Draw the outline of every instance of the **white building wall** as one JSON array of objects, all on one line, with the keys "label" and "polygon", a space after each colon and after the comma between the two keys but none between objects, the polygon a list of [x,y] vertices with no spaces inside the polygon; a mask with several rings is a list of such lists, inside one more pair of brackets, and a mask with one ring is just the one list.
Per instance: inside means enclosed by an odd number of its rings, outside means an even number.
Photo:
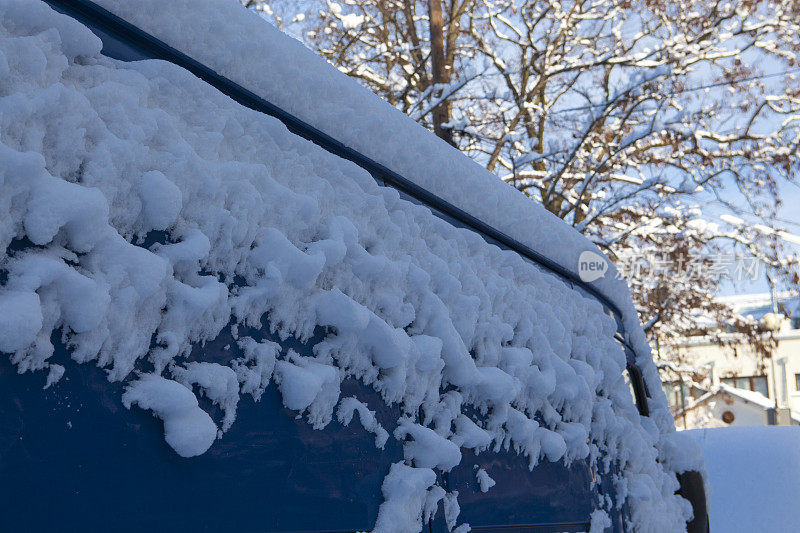
[{"label": "white building wall", "polygon": [[[785,330],[778,336],[778,346],[773,355],[774,361],[763,359],[748,345],[721,346],[705,342],[688,343],[676,348],[695,368],[708,368],[713,365],[710,373],[712,377],[711,387],[718,385],[723,377],[738,376],[766,375],[770,400],[775,401],[775,388],[777,388],[779,405],[789,407],[794,411],[800,412],[800,395],[795,376],[800,374],[800,330]],[[773,365],[775,370],[773,379]]]},{"label": "white building wall", "polygon": [[[720,425],[745,426],[759,426],[768,424],[766,410],[761,406],[746,402],[726,394],[722,393],[709,404],[712,417],[720,422]],[[723,414],[727,411],[733,413],[734,419],[732,423],[728,424],[722,422]]]}]

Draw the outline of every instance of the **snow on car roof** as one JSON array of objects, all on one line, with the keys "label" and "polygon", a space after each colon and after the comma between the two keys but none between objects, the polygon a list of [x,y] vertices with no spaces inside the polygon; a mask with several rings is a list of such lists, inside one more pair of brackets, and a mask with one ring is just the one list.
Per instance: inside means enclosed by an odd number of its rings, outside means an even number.
[{"label": "snow on car roof", "polygon": [[[531,462],[589,460],[602,469],[618,462],[617,495],[628,502],[634,527],[679,529],[691,513],[688,503],[676,495],[675,465],[698,468],[679,448],[663,395],[650,399],[652,417],[639,417],[622,376],[626,358],[614,338],[615,324],[596,303],[512,253],[490,245],[470,231],[458,229],[377,184],[365,171],[288,132],[277,120],[242,107],[180,68],[157,60],[123,64],[100,55],[101,43],[87,28],[36,0],[6,0],[0,4],[0,204],[8,216],[0,220],[0,351],[8,353],[19,371],[48,370],[47,387],[56,384],[66,369],[52,361],[51,333],[59,330],[75,361],[104,367],[110,380],[127,383],[121,403],[150,410],[164,422],[166,440],[180,456],[202,455],[235,421],[236,404],[244,393],[256,399],[269,383],[276,383],[285,404],[318,429],[327,426],[337,408],[355,410],[380,447],[389,435],[406,443],[406,462],[396,464],[385,481],[378,524],[403,524],[416,531],[430,503],[402,489],[406,481],[441,497],[435,474],[460,462],[462,448],[493,450],[511,447]],[[251,13],[232,3],[197,0],[190,2],[101,2],[105,7],[274,100],[319,127],[347,131],[347,142],[440,194],[561,259],[574,257],[588,241],[447,147]],[[245,355],[227,365],[188,360],[192,346],[214,338],[229,323],[258,327],[265,316],[276,333],[306,341],[321,327],[327,332],[310,357],[244,337],[237,339]],[[358,378],[405,412],[396,427],[384,429],[353,403],[340,404],[340,382]],[[627,295],[625,319],[651,391],[660,390],[654,365]],[[193,399],[193,385],[222,409],[223,420],[213,420]],[[599,525],[612,502],[600,501],[592,519]],[[422,173],[415,160],[442,171]],[[247,67],[246,55],[265,62]],[[468,417],[475,408],[488,416]]]},{"label": "snow on car roof", "polygon": [[[283,33],[263,19],[235,2],[175,0],[144,0],[134,3],[115,0],[97,0],[97,4],[230,79],[284,110],[546,256],[576,273],[581,252],[589,250],[602,255],[601,251],[580,233],[535,202],[431,133],[415,121],[319,57],[297,40]],[[625,313],[633,311],[626,282],[617,278],[614,266],[609,262],[610,272],[594,283]]]},{"label": "snow on car roof", "polygon": [[[564,222],[435,136],[404,114],[342,73],[294,39],[284,34],[255,14],[235,2],[174,0],[145,0],[135,3],[101,0],[96,3],[316,128],[474,216],[571,271],[577,272],[583,252],[602,253],[595,245]],[[626,282],[618,274],[613,264],[606,259],[608,269],[603,276],[590,282],[620,310],[628,343],[633,347],[647,387],[654,391],[660,389],[660,380]],[[664,395],[656,395],[648,400],[650,414],[662,431],[669,432],[674,425]]]}]

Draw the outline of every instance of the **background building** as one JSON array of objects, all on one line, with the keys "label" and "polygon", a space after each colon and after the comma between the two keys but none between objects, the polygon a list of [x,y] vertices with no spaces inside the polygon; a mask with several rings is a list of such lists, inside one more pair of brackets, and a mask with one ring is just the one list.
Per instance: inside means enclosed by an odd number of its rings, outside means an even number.
[{"label": "background building", "polygon": [[769,293],[722,298],[721,302],[732,306],[743,318],[762,323],[766,329],[774,331],[775,344],[765,349],[737,334],[717,331],[717,335],[700,335],[683,339],[668,345],[661,344],[658,350],[664,358],[684,362],[681,366],[665,363],[661,365],[664,388],[676,419],[676,425],[682,428],[709,427],[729,425],[800,424],[800,296],[787,293],[776,295],[775,307],[780,313],[773,313],[773,302]]}]

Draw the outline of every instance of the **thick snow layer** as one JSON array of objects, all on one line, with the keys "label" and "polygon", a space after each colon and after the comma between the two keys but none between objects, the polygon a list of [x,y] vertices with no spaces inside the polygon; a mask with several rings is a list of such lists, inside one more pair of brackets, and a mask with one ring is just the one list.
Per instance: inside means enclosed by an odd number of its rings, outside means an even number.
[{"label": "thick snow layer", "polygon": [[[409,117],[352,80],[296,40],[284,34],[238,3],[221,0],[141,0],[134,2],[119,0],[93,0],[98,4],[265,99],[477,217],[577,273],[579,253],[588,250],[603,252],[562,221],[426,130]],[[612,265],[607,275],[596,283],[623,311],[633,311],[626,282],[615,279],[616,271]]]},{"label": "thick snow layer", "polygon": [[190,389],[196,384],[199,388],[201,393],[223,409],[224,415],[221,428],[223,432],[228,430],[235,420],[240,390],[236,372],[232,368],[214,363],[200,362],[188,362],[183,365],[171,368],[171,372],[176,381]]},{"label": "thick snow layer", "polygon": [[734,427],[699,429],[685,432],[695,439],[703,449],[710,488],[708,499],[710,524],[713,531],[736,532],[769,531],[797,531],[800,520],[800,427],[790,426],[764,426],[760,427]]},{"label": "thick snow layer", "polygon": [[42,327],[42,312],[38,296],[35,292],[1,291],[0,296],[0,309],[10,311],[0,314],[0,351],[10,353],[16,352],[30,343],[30,339],[33,339]]},{"label": "thick snow layer", "polygon": [[492,487],[496,484],[496,483],[483,468],[479,468],[476,472],[476,477],[480,487],[481,492],[486,493]]},{"label": "thick snow layer", "polygon": [[303,357],[290,350],[285,359],[277,361],[275,367],[275,379],[283,398],[283,403],[287,408],[302,412],[308,411],[308,419],[315,429],[321,429],[331,421],[334,409],[339,400],[341,373],[337,368],[331,365],[319,363],[315,358]]},{"label": "thick snow layer", "polygon": [[426,505],[427,500],[433,496],[436,500],[435,506],[444,496],[444,490],[434,484],[436,480],[436,475],[434,471],[428,468],[415,468],[400,463],[396,463],[391,466],[390,472],[383,481],[382,490],[385,500],[380,507],[373,533],[388,533],[414,531],[422,531],[423,511],[431,506]]},{"label": "thick snow layer", "polygon": [[[320,429],[336,416],[344,422],[357,410],[364,429],[375,433],[378,447],[391,437],[402,441],[405,463],[395,465],[382,485],[385,498],[375,529],[415,532],[440,503],[452,525],[457,525],[458,494],[445,494],[435,476],[459,463],[463,447],[491,453],[506,448],[524,455],[532,468],[542,461],[587,460],[604,473],[614,467],[618,505],[627,500],[633,526],[644,531],[678,531],[691,512],[688,502],[674,495],[676,466],[698,468],[699,460],[682,458],[663,394],[650,400],[652,418],[639,417],[622,374],[626,358],[613,338],[616,326],[599,305],[511,252],[499,250],[469,231],[456,229],[375,182],[366,172],[289,133],[278,121],[239,106],[181,69],[156,60],[124,64],[100,56],[100,41],[79,24],[34,0],[0,0],[0,207],[7,216],[0,219],[0,348],[21,371],[47,370],[51,386],[64,370],[51,362],[53,333],[58,332],[76,361],[104,367],[110,380],[126,382],[124,404],[149,409],[164,421],[166,441],[182,456],[202,454],[235,420],[236,405],[243,393],[257,400],[269,384],[275,383],[286,406]],[[355,101],[374,101],[297,45],[233,3],[194,1],[106,5],[161,37],[179,28],[188,45],[213,50],[234,69],[240,42],[273,63],[265,67],[283,106],[302,109],[314,84],[331,87],[330,99],[312,111],[339,128],[353,118]],[[379,102],[363,104],[370,122],[347,133],[374,144],[405,173],[414,159],[441,170],[440,178],[421,176],[419,181],[482,216],[512,218],[534,232],[531,243],[562,258],[578,252],[581,239],[503,186],[411,126],[392,127],[398,115]],[[322,331],[311,358],[272,343],[237,337],[243,355],[223,365],[192,361],[192,346],[214,339],[227,324],[260,327],[264,317],[278,336],[305,342]],[[380,427],[369,410],[339,397],[343,379],[359,379],[404,413],[393,427]],[[634,312],[625,315],[650,391],[660,391],[660,383]],[[198,406],[195,391],[221,407],[223,419],[216,422]],[[256,90],[266,89],[267,78],[251,80]],[[297,102],[283,101],[295,90]],[[214,27],[200,32],[201,20]],[[281,73],[295,74],[298,85]],[[610,511],[608,498],[598,506]]]},{"label": "thick snow layer", "polygon": [[[216,0],[141,0],[135,3],[118,0],[95,0],[102,6],[326,133],[436,194],[576,273],[580,254],[588,250],[601,253],[594,245],[562,221],[436,137],[405,115],[339,71],[295,40],[282,33],[239,3]],[[606,275],[592,283],[617,305],[622,312],[629,343],[633,346],[649,390],[660,391],[660,381],[626,283],[617,277],[615,267],[611,265]],[[657,427],[651,429],[665,435],[675,430],[664,394],[658,394],[649,400],[651,415]],[[329,262],[342,249],[326,243],[326,257]],[[308,273],[313,266],[306,262],[301,270]]]},{"label": "thick snow layer", "polygon": [[130,384],[121,398],[126,408],[136,405],[143,409],[152,410],[154,415],[163,421],[166,441],[181,457],[192,457],[205,453],[217,437],[217,428],[210,416],[198,406],[197,398],[189,389],[174,381],[150,374],[145,374]]},{"label": "thick snow layer", "polygon": [[404,448],[405,460],[420,468],[435,468],[446,473],[461,462],[461,453],[458,446],[453,442],[439,435],[436,431],[415,423],[406,417],[399,421],[398,426],[394,433],[395,438],[401,441],[408,440]]},{"label": "thick snow layer", "polygon": [[238,345],[244,351],[244,356],[231,361],[232,367],[236,374],[240,385],[241,394],[250,394],[257,402],[268,385],[273,374],[277,356],[280,351],[280,345],[271,341],[257,342],[253,339],[245,337],[238,341]]},{"label": "thick snow layer", "polygon": [[375,412],[371,410],[363,403],[359,401],[354,397],[348,397],[341,400],[338,407],[337,416],[338,420],[345,426],[349,425],[353,418],[354,413],[358,412],[361,423],[365,429],[375,435],[375,444],[377,448],[383,449],[389,437],[388,432],[380,425],[375,416]]},{"label": "thick snow layer", "polygon": [[611,521],[606,512],[600,509],[597,509],[591,514],[590,533],[600,533],[612,525]]}]

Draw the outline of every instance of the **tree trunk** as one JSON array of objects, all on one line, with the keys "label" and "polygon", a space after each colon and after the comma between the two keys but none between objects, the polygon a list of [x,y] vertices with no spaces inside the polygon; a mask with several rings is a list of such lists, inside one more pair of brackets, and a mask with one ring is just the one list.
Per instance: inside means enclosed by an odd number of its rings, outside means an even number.
[{"label": "tree trunk", "polygon": [[[433,85],[449,83],[450,75],[446,67],[443,30],[444,30],[441,0],[429,0],[430,38],[432,63],[432,81]],[[444,101],[434,108],[432,115],[435,134],[455,147],[451,129],[442,127],[442,123],[446,123],[450,120],[451,108],[449,101]],[[433,98],[439,95],[441,91],[433,91]]]}]

